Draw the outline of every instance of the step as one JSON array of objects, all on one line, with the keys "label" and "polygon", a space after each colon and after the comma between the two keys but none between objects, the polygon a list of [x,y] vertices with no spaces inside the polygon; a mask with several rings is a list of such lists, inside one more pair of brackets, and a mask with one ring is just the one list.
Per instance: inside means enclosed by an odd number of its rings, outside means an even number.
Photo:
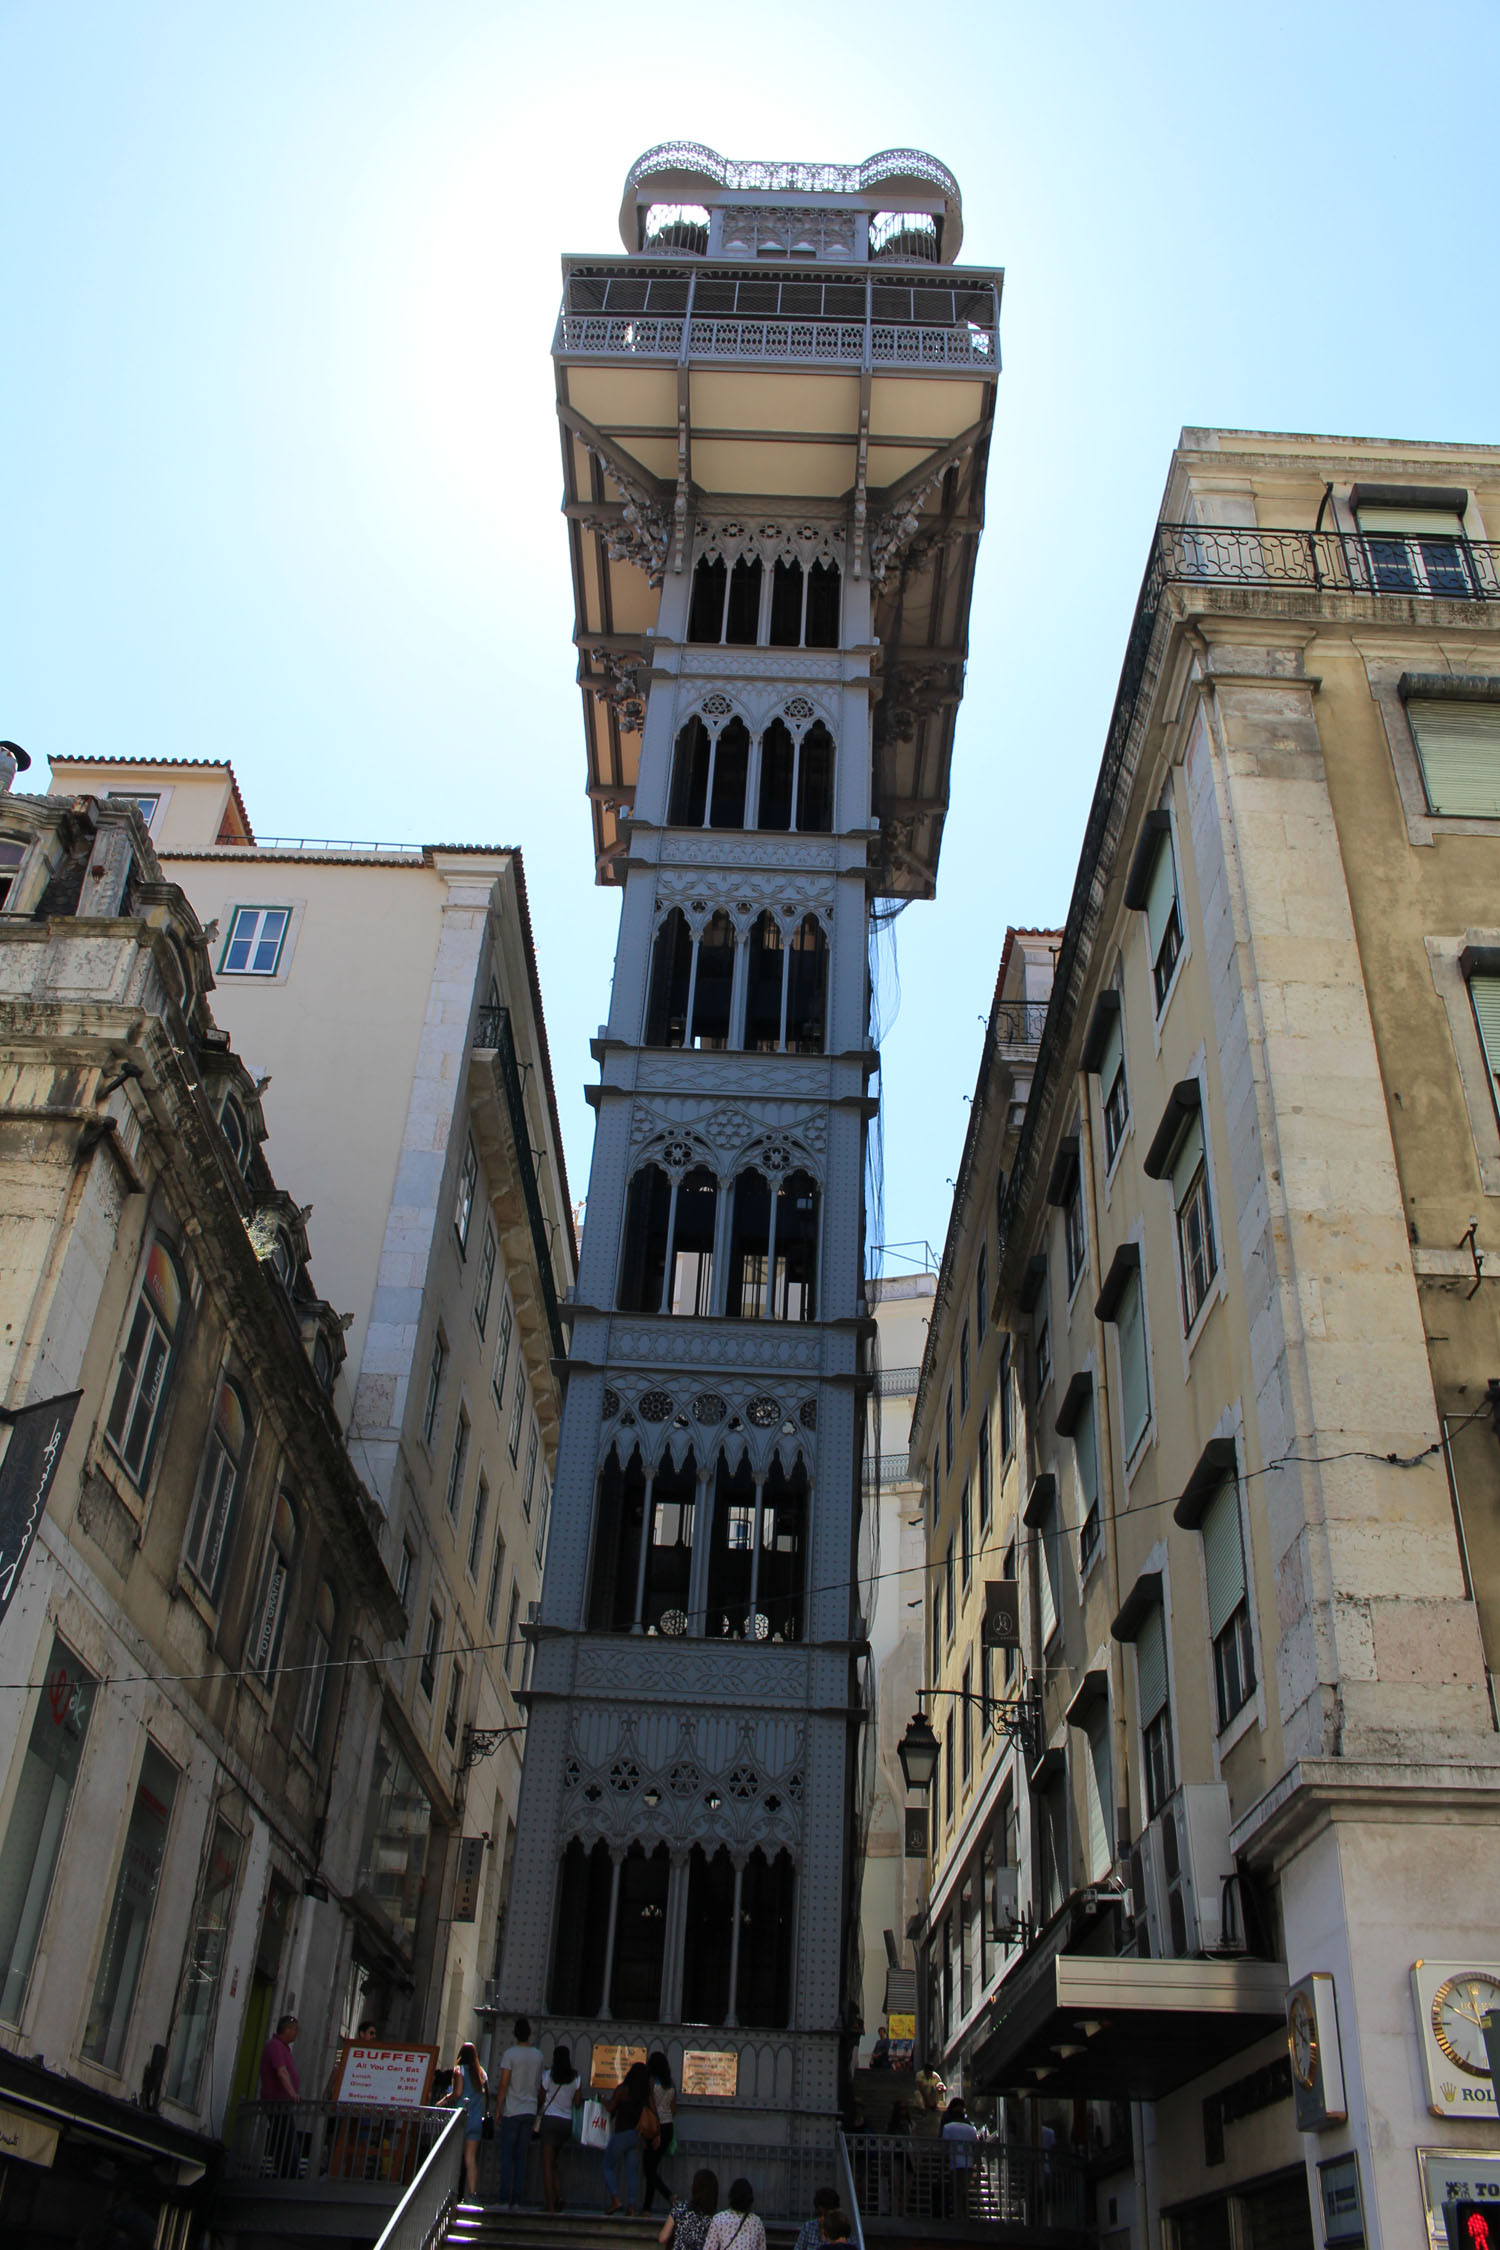
[{"label": "step", "polygon": [[[651,2217],[606,2217],[599,2211],[578,2207],[552,2216],[537,2208],[508,2213],[499,2207],[459,2204],[445,2240],[455,2250],[641,2250],[655,2241],[666,2216],[659,2208]],[[792,2250],[798,2228],[792,2222],[767,2221],[768,2250]]]}]

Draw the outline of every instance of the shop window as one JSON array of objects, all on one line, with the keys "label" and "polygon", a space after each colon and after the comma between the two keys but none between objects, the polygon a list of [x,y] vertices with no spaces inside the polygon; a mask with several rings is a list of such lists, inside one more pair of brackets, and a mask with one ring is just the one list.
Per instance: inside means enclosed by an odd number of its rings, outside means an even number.
[{"label": "shop window", "polygon": [[185,1295],[180,1269],[159,1237],[149,1252],[119,1365],[112,1405],[106,1428],[106,1440],[138,1487],[145,1485],[160,1433],[165,1401],[172,1376],[185,1313]]},{"label": "shop window", "polygon": [[807,1497],[807,1473],[799,1461],[789,1473],[776,1461],[758,1489],[746,1461],[733,1470],[721,1457],[716,1472],[709,1560],[706,1631],[711,1636],[785,1643],[800,1638],[802,1627],[804,1534]]},{"label": "shop window", "polygon": [[178,1779],[177,1770],[154,1743],[147,1742],[133,1800],[82,2047],[83,2056],[107,2070],[118,2071],[139,1984],[167,1842]]},{"label": "shop window", "polygon": [[734,1182],[730,1230],[730,1257],[725,1312],[728,1317],[807,1321],[815,1318],[819,1199],[816,1184],[804,1170],[789,1172],[774,1189],[764,1173],[751,1168]]},{"label": "shop window", "polygon": [[243,1398],[235,1385],[224,1379],[220,1384],[200,1472],[185,1556],[186,1564],[211,1600],[217,1597],[248,1451],[249,1429]]},{"label": "shop window", "polygon": [[608,1848],[601,1840],[588,1849],[575,1837],[563,1851],[558,1878],[549,2004],[554,2016],[597,2016],[603,2002],[603,1982],[608,1946],[613,1870]]},{"label": "shop window", "polygon": [[648,1163],[632,1179],[627,1200],[618,1306],[625,1311],[703,1316],[711,1311],[718,1182],[704,1167],[697,1167],[675,1182],[662,1167]]},{"label": "shop window", "polygon": [[59,1637],[53,1639],[0,1854],[0,2021],[19,2023],[64,1838],[98,1683]]}]

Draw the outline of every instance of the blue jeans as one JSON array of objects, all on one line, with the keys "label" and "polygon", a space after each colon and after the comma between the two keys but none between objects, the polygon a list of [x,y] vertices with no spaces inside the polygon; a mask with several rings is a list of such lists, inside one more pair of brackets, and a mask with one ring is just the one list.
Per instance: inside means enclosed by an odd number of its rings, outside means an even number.
[{"label": "blue jeans", "polygon": [[502,2115],[498,2122],[500,2146],[499,2169],[499,2199],[502,2204],[520,2203],[523,2199],[529,2146],[534,2120],[530,2112],[517,2115]]},{"label": "blue jeans", "polygon": [[621,2197],[618,2170],[622,2156],[629,2185],[623,2199],[627,2205],[634,2207],[639,2202],[638,2183],[639,2179],[637,2153],[639,2143],[635,2127],[613,2133],[603,2153],[603,2175],[606,2192],[612,2200]]}]

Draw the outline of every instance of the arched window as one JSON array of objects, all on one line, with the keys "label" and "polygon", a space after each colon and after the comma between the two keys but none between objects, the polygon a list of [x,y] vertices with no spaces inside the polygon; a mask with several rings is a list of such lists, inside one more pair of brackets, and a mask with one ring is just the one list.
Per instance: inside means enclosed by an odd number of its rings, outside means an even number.
[{"label": "arched window", "polygon": [[290,1291],[295,1271],[295,1264],[291,1244],[283,1228],[278,1227],[274,1230],[268,1262],[284,1287]]},{"label": "arched window", "polygon": [[790,731],[782,719],[774,719],[762,736],[760,784],[757,825],[761,830],[784,831],[791,829],[794,801],[793,773],[796,760],[796,750]]},{"label": "arched window", "polygon": [[305,1645],[303,1677],[295,1725],[298,1736],[307,1749],[316,1752],[325,1699],[328,1671],[332,1658],[336,1624],[336,1602],[332,1584],[326,1580],[320,1584]]},{"label": "arched window", "polygon": [[713,746],[709,790],[709,826],[716,829],[742,829],[745,825],[749,748],[749,735],[743,721],[736,717],[726,723]]},{"label": "arched window", "polygon": [[721,1845],[710,1855],[698,1844],[690,1854],[688,1876],[688,1904],[684,1932],[682,1991],[682,2016],[684,2023],[723,2026],[729,2014],[735,1871],[727,1848]]},{"label": "arched window", "polygon": [[144,1486],[160,1433],[162,1414],[184,1316],[185,1298],[181,1274],[172,1255],[158,1236],[149,1252],[119,1365],[114,1396],[106,1428],[106,1439],[137,1486]]},{"label": "arched window", "polygon": [[559,1870],[549,2003],[554,2016],[597,2016],[603,2001],[603,1980],[608,1947],[614,1872],[607,1846],[600,1840],[590,1849],[575,1837],[566,1845]]},{"label": "arched window", "polygon": [[759,641],[763,571],[761,560],[740,557],[730,570],[723,557],[701,558],[695,567],[688,628],[689,642],[751,646]]},{"label": "arched window", "polygon": [[801,741],[797,777],[796,828],[803,833],[828,833],[833,826],[833,740],[826,727],[815,721]]},{"label": "arched window", "polygon": [[666,1929],[666,1911],[670,1872],[668,1845],[661,1843],[649,1852],[638,1842],[631,1845],[619,1866],[614,1931],[613,1968],[609,1998],[610,2013],[619,2019],[652,2021],[659,2018]]},{"label": "arched window", "polygon": [[833,778],[834,744],[828,730],[821,722],[813,722],[800,741],[795,741],[785,722],[779,719],[771,721],[762,738],[757,826],[763,830],[829,833],[833,824]]},{"label": "arched window", "polygon": [[647,1482],[639,1454],[632,1448],[627,1462],[621,1463],[617,1447],[611,1447],[598,1478],[588,1621],[590,1631],[626,1630],[633,1620],[635,1586],[639,1577]]},{"label": "arched window", "polygon": [[716,1479],[709,1557],[706,1629],[707,1636],[782,1642],[799,1639],[802,1631],[804,1526],[807,1489],[806,1472],[799,1461],[789,1476],[778,1461],[758,1484],[747,1461],[731,1471],[721,1458]]},{"label": "arched window", "polygon": [[840,574],[836,562],[815,561],[806,572],[799,562],[777,561],[773,570],[768,635],[769,646],[828,648],[838,647],[840,615]]},{"label": "arched window", "polygon": [[297,1537],[296,1515],[288,1496],[283,1492],[276,1499],[247,1648],[248,1669],[265,1681],[279,1658]]},{"label": "arched window", "polygon": [[698,1473],[690,1453],[680,1468],[667,1459],[652,1473],[644,1472],[637,1452],[622,1471],[613,1446],[599,1477],[597,1519],[589,1608],[590,1631],[632,1631],[680,1638],[689,1628],[688,1610]]},{"label": "arched window", "polygon": [[669,807],[669,826],[701,827],[705,820],[711,744],[707,728],[700,717],[693,716],[679,732],[675,745],[672,785]]},{"label": "arched window", "polygon": [[716,737],[712,737],[701,718],[694,716],[679,732],[674,752],[673,776],[669,802],[669,825],[683,827],[744,828],[745,816],[750,738],[742,719],[731,717]]},{"label": "arched window", "polygon": [[818,1206],[818,1188],[806,1171],[791,1172],[775,1190],[761,1172],[752,1168],[740,1174],[734,1185],[725,1312],[728,1317],[809,1320],[815,1318]]},{"label": "arched window", "polygon": [[705,1168],[697,1167],[675,1182],[660,1166],[645,1165],[633,1178],[628,1196],[618,1306],[626,1311],[706,1316],[712,1302],[712,1263],[718,1182]]},{"label": "arched window", "polygon": [[688,1010],[691,994],[694,943],[684,913],[675,906],[666,916],[655,936],[644,1042],[649,1046],[680,1048],[686,1044]]},{"label": "arched window", "polygon": [[736,2017],[740,2025],[784,2029],[790,2022],[792,1953],[794,1921],[795,1873],[791,1855],[783,1849],[770,1858],[759,1848],[750,1854],[740,1882],[736,1956]]},{"label": "arched window", "polygon": [[688,1045],[700,1050],[723,1050],[729,1043],[736,938],[728,915],[721,909],[712,916],[697,943],[690,1005]]},{"label": "arched window", "polygon": [[243,1111],[233,1095],[227,1095],[220,1111],[221,1130],[236,1169],[243,1174],[248,1164],[252,1145],[248,1124]]},{"label": "arched window", "polygon": [[803,645],[808,648],[837,648],[840,638],[840,572],[837,564],[830,560],[814,562],[808,574]]},{"label": "arched window", "polygon": [[826,939],[817,915],[806,915],[786,944],[778,921],[768,910],[760,916],[751,933],[747,983],[745,1047],[755,1052],[823,1053],[824,1047],[826,976]]},{"label": "arched window", "polygon": [[220,1384],[199,1477],[185,1559],[190,1570],[211,1599],[218,1594],[235,1506],[240,1489],[247,1453],[249,1429],[243,1400],[236,1386],[225,1379]]}]

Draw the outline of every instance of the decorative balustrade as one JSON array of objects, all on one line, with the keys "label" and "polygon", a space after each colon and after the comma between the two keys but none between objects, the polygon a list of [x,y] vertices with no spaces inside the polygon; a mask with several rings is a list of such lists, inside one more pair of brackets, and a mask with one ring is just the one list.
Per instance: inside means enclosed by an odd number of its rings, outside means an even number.
[{"label": "decorative balustrade", "polygon": [[917,179],[928,183],[957,205],[960,199],[958,184],[951,172],[927,152],[902,147],[881,151],[857,164],[817,163],[727,159],[706,144],[672,140],[645,151],[631,167],[626,180],[627,196],[647,179],[670,173],[694,173],[732,191],[819,194],[851,194],[864,192],[890,179]]},{"label": "decorative balustrade", "polygon": [[921,1371],[919,1366],[881,1368],[876,1378],[875,1389],[880,1396],[915,1396]]},{"label": "decorative balustrade", "polygon": [[1154,616],[1153,588],[1174,582],[1369,594],[1397,594],[1428,599],[1500,601],[1500,544],[1416,533],[1409,535],[1161,524],[1140,605]]},{"label": "decorative balustrade", "polygon": [[969,2143],[914,2136],[849,2134],[846,2138],[851,2174],[865,2228],[884,2220],[972,2227],[985,2224],[1082,2234],[1086,2223],[1085,2166],[1071,2154],[983,2137]]}]

